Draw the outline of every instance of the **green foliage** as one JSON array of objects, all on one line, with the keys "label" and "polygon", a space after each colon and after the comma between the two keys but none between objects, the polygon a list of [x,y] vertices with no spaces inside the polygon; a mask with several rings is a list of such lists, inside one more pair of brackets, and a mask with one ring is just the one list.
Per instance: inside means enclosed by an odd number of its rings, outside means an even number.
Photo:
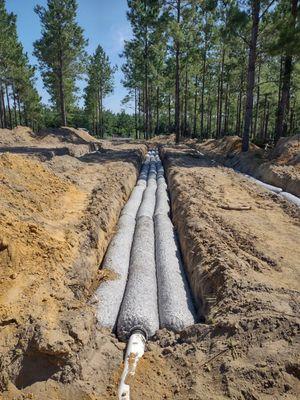
[{"label": "green foliage", "polygon": [[66,116],[75,105],[76,80],[85,70],[85,53],[84,48],[88,42],[84,37],[82,28],[76,23],[77,8],[77,4],[76,0],[47,0],[47,8],[39,5],[35,7],[35,11],[40,19],[42,27],[42,37],[34,43],[34,54],[38,58],[44,84],[50,95],[52,103],[61,115],[61,123],[66,125]]},{"label": "green foliage", "polygon": [[37,129],[40,123],[41,115],[41,109],[40,98],[34,86],[35,83],[34,68],[29,65],[27,56],[24,52],[21,44],[18,39],[16,25],[16,16],[12,13],[7,13],[4,0],[0,0],[0,5],[0,103],[0,107],[1,127],[11,127],[21,123],[29,125]]},{"label": "green foliage", "polygon": [[113,78],[116,68],[111,66],[109,59],[100,45],[98,45],[94,54],[89,59],[87,70],[87,85],[85,89],[85,108],[90,129],[97,135],[103,137],[105,132],[103,99],[113,91]]}]

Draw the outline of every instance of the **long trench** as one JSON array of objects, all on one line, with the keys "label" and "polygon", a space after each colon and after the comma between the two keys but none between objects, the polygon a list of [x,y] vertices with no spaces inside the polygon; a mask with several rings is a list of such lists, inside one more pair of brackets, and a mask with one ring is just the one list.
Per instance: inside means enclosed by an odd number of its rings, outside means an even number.
[{"label": "long trench", "polygon": [[107,270],[107,275],[110,279],[101,284],[96,292],[97,302],[97,318],[99,326],[107,328],[116,333],[119,339],[128,342],[124,372],[122,376],[120,398],[129,399],[129,387],[125,383],[128,373],[133,375],[135,370],[130,367],[130,359],[133,353],[136,358],[135,365],[143,353],[145,341],[153,336],[158,329],[165,328],[177,332],[196,322],[196,313],[188,281],[186,276],[176,235],[170,216],[170,204],[167,185],[164,175],[164,169],[159,156],[157,150],[150,150],[146,156],[136,185],[127,203],[123,209],[118,223],[116,233],[109,246],[103,262],[103,269]]},{"label": "long trench", "polygon": [[193,302],[181,257],[179,246],[174,228],[170,218],[170,206],[167,185],[164,175],[164,169],[156,150],[150,150],[142,167],[137,183],[127,203],[123,209],[118,223],[116,233],[109,246],[103,264],[103,269],[107,270],[110,279],[102,283],[96,291],[96,296],[98,300],[97,313],[97,318],[99,326],[108,328],[116,332],[120,340],[127,340],[135,330],[142,331],[146,338],[151,338],[159,328],[166,328],[174,331],[178,331],[196,322],[196,314]]}]

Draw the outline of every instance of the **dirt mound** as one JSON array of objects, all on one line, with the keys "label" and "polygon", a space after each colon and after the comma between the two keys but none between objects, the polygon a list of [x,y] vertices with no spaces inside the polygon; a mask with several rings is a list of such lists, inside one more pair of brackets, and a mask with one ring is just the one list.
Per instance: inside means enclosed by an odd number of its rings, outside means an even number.
[{"label": "dirt mound", "polygon": [[202,143],[191,146],[203,153],[208,155],[227,166],[234,168],[242,172],[252,175],[265,182],[280,187],[284,190],[300,197],[300,159],[299,134],[288,138],[284,138],[280,140],[274,150],[269,153],[251,143],[249,152],[243,153],[241,150],[241,138],[234,136],[228,136],[218,140],[214,139],[206,141]]},{"label": "dirt mound", "polygon": [[23,126],[18,126],[13,129],[14,130],[4,129],[0,129],[0,146],[7,145],[18,145],[26,143],[30,144],[36,141],[36,136],[31,129],[31,128]]},{"label": "dirt mound", "polygon": [[174,135],[176,134],[170,134],[168,135],[159,135],[155,136],[148,141],[151,145],[156,146],[162,144],[169,144],[171,145],[175,143],[176,136]]},{"label": "dirt mound", "polygon": [[[230,157],[234,155],[242,152],[242,139],[237,136],[227,136],[220,139],[211,139],[204,141],[200,146],[208,151],[214,151],[220,154],[223,154]],[[259,147],[251,143],[250,146],[250,152],[261,152]]]},{"label": "dirt mound", "polygon": [[101,142],[92,137],[85,131],[67,127],[58,129],[52,129],[37,133],[32,132],[30,128],[19,126],[12,130],[4,129],[0,129],[0,153],[5,152],[9,152],[19,154],[27,154],[33,156],[42,160],[46,159],[50,159],[56,155],[66,155],[81,156],[91,151],[98,150],[101,146]]},{"label": "dirt mound", "polygon": [[289,165],[300,166],[300,134],[289,137],[280,139],[274,149],[271,153],[269,157],[270,160],[276,160],[277,163],[281,165]]},{"label": "dirt mound", "polygon": [[[190,381],[188,381],[190,398],[221,399],[227,397],[239,399],[285,398],[296,399],[299,394],[299,361],[297,357],[297,330],[299,326],[299,293],[300,225],[298,208],[260,188],[230,169],[218,166],[205,157],[196,157],[191,150],[179,150],[164,148],[163,153],[171,193],[173,220],[177,228],[182,250],[191,284],[199,309],[199,313],[205,324],[192,327],[181,334],[179,339],[168,341],[168,358],[173,365],[184,363],[188,366]],[[182,386],[178,399],[185,398],[182,382],[179,378],[177,384]],[[166,340],[162,336],[161,343]]]},{"label": "dirt mound", "polygon": [[91,135],[86,131],[82,129],[78,129],[70,127],[60,127],[62,128],[57,128],[41,130],[38,134],[37,137],[46,143],[64,142],[76,144],[84,144],[94,142],[102,142]]},{"label": "dirt mound", "polygon": [[[98,273],[100,264],[121,210],[133,187],[145,148],[141,146],[133,146],[129,149],[118,146],[113,149],[86,155],[76,158],[68,155],[53,157],[46,162],[8,153],[0,155],[0,214],[1,218],[0,237],[0,391],[7,390],[3,393],[4,399],[27,398],[41,399],[56,398],[93,399],[91,388],[79,378],[89,366],[83,366],[84,359],[79,357],[80,351],[93,352],[97,335],[93,310],[88,301],[93,285],[99,285]],[[102,368],[108,360],[102,350],[98,352],[98,368]],[[90,376],[90,382],[94,381],[94,375]]]}]

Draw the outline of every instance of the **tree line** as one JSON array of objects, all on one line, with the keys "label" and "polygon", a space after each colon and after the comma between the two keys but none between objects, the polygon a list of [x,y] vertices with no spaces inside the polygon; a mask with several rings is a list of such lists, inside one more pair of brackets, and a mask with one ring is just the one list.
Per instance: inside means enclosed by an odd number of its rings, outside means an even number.
[{"label": "tree line", "polygon": [[177,143],[182,137],[217,138],[230,134],[237,134],[243,138],[243,150],[248,151],[249,139],[262,143],[299,132],[300,109],[299,76],[300,39],[299,0],[188,0],[149,0],[145,1],[128,0],[128,16],[133,32],[133,38],[125,43],[123,72],[125,77],[124,84],[128,89],[130,99],[134,102],[136,119],[135,130],[136,137],[148,138],[157,133],[175,132]]},{"label": "tree line", "polygon": [[[125,42],[123,54],[123,84],[129,90],[124,102],[133,104],[133,115],[125,118],[123,113],[116,116],[104,110],[103,101],[113,90],[113,78],[115,70],[100,44],[90,57],[86,52],[87,40],[76,19],[78,5],[76,0],[48,0],[45,7],[39,5],[34,8],[41,22],[41,36],[34,44],[34,52],[44,85],[50,96],[51,106],[44,106],[35,88],[35,67],[31,66],[17,35],[15,15],[6,11],[4,0],[0,0],[0,126],[11,128],[18,124],[25,124],[37,129],[43,125],[65,125],[84,126],[96,135],[102,137],[121,121],[129,123],[126,129],[120,128],[123,133],[132,130],[136,138],[149,138],[156,134],[175,133],[177,143],[183,137],[196,137],[200,139],[219,138],[225,135],[236,134],[243,138],[243,150],[247,150],[251,139],[260,144],[299,132],[300,109],[299,74],[300,41],[299,0],[128,0],[128,11],[127,16],[132,28],[132,39]],[[78,107],[78,79],[85,79],[84,108]]]},{"label": "tree line", "polygon": [[[37,130],[43,126],[53,126],[80,125],[90,129],[96,135],[103,136],[105,127],[110,132],[111,125],[117,126],[122,119],[123,113],[115,115],[107,113],[108,122],[104,123],[103,99],[113,90],[113,75],[116,69],[111,64],[102,47],[98,45],[93,56],[88,56],[85,50],[88,43],[83,30],[76,21],[78,5],[76,0],[48,0],[46,7],[37,4],[34,10],[40,19],[41,27],[41,38],[34,42],[34,54],[38,61],[38,66],[43,80],[43,84],[50,96],[51,107],[43,106],[40,98],[35,87],[35,68],[29,64],[28,58],[17,36],[16,23],[16,15],[7,12],[5,5],[5,0],[0,0],[0,123],[2,128],[12,128],[19,124],[25,124]],[[79,79],[86,79],[86,86],[84,92],[84,108],[80,109],[77,104],[78,96],[78,90],[77,83]],[[114,117],[114,123],[110,122]],[[121,133],[125,130],[120,128]]]}]

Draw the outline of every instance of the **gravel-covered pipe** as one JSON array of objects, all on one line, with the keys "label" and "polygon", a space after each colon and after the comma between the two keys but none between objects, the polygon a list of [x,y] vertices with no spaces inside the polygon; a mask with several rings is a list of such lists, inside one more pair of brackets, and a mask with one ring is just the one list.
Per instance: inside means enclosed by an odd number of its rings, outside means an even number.
[{"label": "gravel-covered pipe", "polygon": [[[155,237],[157,278],[158,288],[158,296],[160,327],[176,331],[180,331],[185,327],[194,324],[196,319],[196,314],[190,290],[184,269],[173,225],[168,215],[169,209],[169,201],[166,189],[164,185],[164,176],[161,174],[160,178],[162,183],[162,187],[158,188],[155,212]],[[158,167],[161,172],[164,170]]]},{"label": "gravel-covered pipe", "polygon": [[128,339],[133,331],[139,330],[145,333],[146,338],[152,337],[159,328],[159,323],[157,301],[157,288],[155,264],[154,233],[152,218],[142,216],[137,220],[131,255],[129,275],[124,297],[120,311],[117,327],[118,335],[120,339]]},{"label": "gravel-covered pipe", "polygon": [[124,297],[121,307],[117,327],[118,335],[120,339],[128,339],[133,331],[138,330],[144,332],[146,337],[152,337],[159,327],[157,299],[157,288],[155,258],[154,229],[153,216],[155,204],[156,188],[156,163],[154,157],[150,156],[150,167],[148,177],[147,187],[143,195],[142,202],[137,214],[137,219],[132,248],[131,253],[129,274]]},{"label": "gravel-covered pipe", "polygon": [[155,199],[157,186],[156,179],[156,164],[154,159],[152,159],[150,165],[147,184],[147,187],[144,192],[142,202],[137,214],[137,218],[143,217],[147,217],[152,219],[154,211],[155,205]]},{"label": "gravel-covered pipe", "polygon": [[147,178],[149,167],[149,161],[143,164],[138,180],[137,185],[133,190],[129,199],[122,211],[117,227],[117,231],[110,243],[103,262],[103,270],[107,271],[108,280],[102,283],[97,290],[95,294],[98,300],[98,304],[96,316],[99,326],[114,329],[124,293],[127,280],[131,249],[136,221],[136,214],[141,202]]}]

